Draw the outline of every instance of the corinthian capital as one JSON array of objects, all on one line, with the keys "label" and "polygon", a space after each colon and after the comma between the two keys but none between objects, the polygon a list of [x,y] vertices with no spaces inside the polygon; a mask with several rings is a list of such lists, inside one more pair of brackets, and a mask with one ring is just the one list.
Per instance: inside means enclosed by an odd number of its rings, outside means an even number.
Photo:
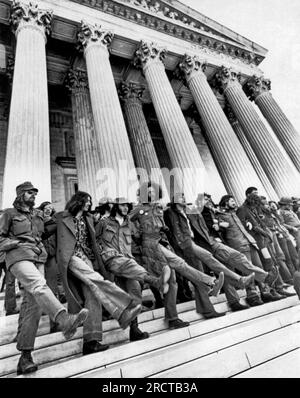
[{"label": "corinthian capital", "polygon": [[78,34],[78,38],[79,48],[86,49],[92,44],[101,44],[108,49],[111,44],[114,34],[110,31],[102,28],[101,25],[96,24],[92,25],[82,21],[80,30]]},{"label": "corinthian capital", "polygon": [[130,100],[131,101],[140,102],[140,100],[142,96],[145,89],[145,88],[131,82],[127,83],[126,82],[122,82],[120,86],[119,92],[119,96],[121,100],[126,101]]},{"label": "corinthian capital", "polygon": [[65,82],[65,86],[72,92],[84,91],[89,88],[88,87],[88,82],[87,73],[84,71],[78,69],[76,70],[71,69],[68,73]]},{"label": "corinthian capital", "polygon": [[241,79],[241,75],[232,69],[224,66],[222,66],[216,74],[215,76],[215,80],[218,85],[224,90],[233,84],[239,84],[239,83]]},{"label": "corinthian capital", "polygon": [[251,101],[255,101],[258,96],[271,90],[271,82],[270,80],[263,77],[263,76],[259,77],[255,75],[254,74],[247,82],[244,87],[244,91]]},{"label": "corinthian capital", "polygon": [[28,26],[35,27],[39,27],[41,31],[45,34],[50,34],[51,28],[51,24],[53,13],[53,11],[47,10],[43,10],[38,8],[38,4],[30,2],[28,5],[16,0],[17,1],[13,1],[11,8],[11,15],[10,20],[13,31],[17,34],[22,27]]},{"label": "corinthian capital", "polygon": [[166,49],[161,47],[154,43],[149,43],[142,41],[140,44],[138,49],[135,54],[134,65],[138,67],[144,68],[145,67],[151,62],[159,62],[164,63],[166,53]]},{"label": "corinthian capital", "polygon": [[176,77],[181,78],[185,78],[187,81],[193,77],[195,73],[199,72],[205,72],[207,65],[206,61],[202,60],[197,56],[192,56],[188,54],[185,54],[183,61],[179,64],[177,69],[175,73],[176,73]]}]

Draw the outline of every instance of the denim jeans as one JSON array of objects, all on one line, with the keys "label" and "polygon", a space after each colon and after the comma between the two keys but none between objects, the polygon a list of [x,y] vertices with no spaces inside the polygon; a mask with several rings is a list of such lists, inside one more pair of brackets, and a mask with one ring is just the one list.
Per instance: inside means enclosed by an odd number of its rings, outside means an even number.
[{"label": "denim jeans", "polygon": [[235,281],[239,281],[241,277],[241,276],[237,274],[225,266],[219,261],[214,257],[212,253],[201,247],[192,242],[192,250],[196,257],[202,262],[207,265],[207,267],[218,274],[221,272],[223,272],[225,276],[229,277],[230,278]]},{"label": "denim jeans", "polygon": [[15,276],[24,288],[24,295],[21,307],[19,319],[17,345],[17,350],[33,350],[36,335],[41,314],[43,312],[49,315],[50,319],[54,321],[59,313],[66,310],[64,306],[59,302],[47,285],[43,275],[44,271],[44,264],[35,264],[29,261],[21,261],[12,265],[10,268],[11,273]]},{"label": "denim jeans", "polygon": [[214,242],[212,246],[213,251],[213,255],[221,262],[225,264],[230,268],[238,270],[244,274],[248,275],[254,272],[255,276],[255,280],[259,282],[264,282],[267,276],[267,272],[260,268],[255,266],[248,260],[246,256],[237,250],[233,249],[228,246],[218,242]]},{"label": "denim jeans", "polygon": [[[132,302],[132,298],[117,285],[107,280],[104,280],[102,276],[98,272],[94,271],[92,264],[87,258],[84,260],[76,256],[72,256],[69,265],[69,271],[88,288],[93,296],[94,303],[98,302],[95,309],[97,313],[102,304],[112,316],[114,318],[118,320],[124,311]],[[94,316],[93,310],[89,314],[87,321]]]},{"label": "denim jeans", "polygon": [[118,286],[125,291],[134,299],[136,303],[141,304],[142,302],[142,289],[141,284],[137,280],[124,278],[122,277],[117,277],[116,276],[115,281]]},{"label": "denim jeans", "polygon": [[299,259],[296,248],[294,247],[292,242],[291,240],[284,237],[278,237],[278,242],[285,256],[287,265],[291,274],[293,275],[300,268],[299,265]]},{"label": "denim jeans", "polygon": [[211,286],[214,284],[214,278],[213,278],[194,268],[190,266],[181,258],[171,251],[164,247],[165,246],[160,245],[160,248],[168,263],[171,269],[173,269],[196,285],[203,283],[206,285]]},{"label": "denim jeans", "polygon": [[168,293],[164,296],[165,318],[165,319],[169,321],[173,320],[178,319],[178,314],[176,304],[177,298],[177,294],[178,286],[176,280],[176,274],[174,269],[171,269],[171,275],[169,281],[168,280],[169,288]]},{"label": "denim jeans", "polygon": [[16,279],[12,273],[8,270],[6,271],[5,280],[6,287],[5,290],[5,300],[4,305],[6,312],[13,312],[16,308],[17,304],[16,301],[15,280]]},{"label": "denim jeans", "polygon": [[106,267],[108,271],[119,277],[135,280],[140,282],[144,282],[145,277],[149,275],[145,268],[140,265],[133,259],[125,257],[114,257],[106,262]]}]

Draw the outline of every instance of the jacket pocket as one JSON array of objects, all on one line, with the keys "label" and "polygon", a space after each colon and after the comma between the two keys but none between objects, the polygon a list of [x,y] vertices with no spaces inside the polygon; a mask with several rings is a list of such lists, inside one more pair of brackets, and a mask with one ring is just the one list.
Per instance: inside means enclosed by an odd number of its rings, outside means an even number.
[{"label": "jacket pocket", "polygon": [[102,234],[102,238],[104,241],[111,242],[114,236],[117,232],[114,228],[108,225],[107,225],[105,230]]},{"label": "jacket pocket", "polygon": [[29,220],[28,220],[26,216],[14,216],[12,220],[12,225],[13,233],[15,236],[27,234],[27,233],[31,232],[31,224]]},{"label": "jacket pocket", "polygon": [[130,246],[131,247],[132,242],[132,238],[131,233],[124,233],[125,240],[126,244]]}]

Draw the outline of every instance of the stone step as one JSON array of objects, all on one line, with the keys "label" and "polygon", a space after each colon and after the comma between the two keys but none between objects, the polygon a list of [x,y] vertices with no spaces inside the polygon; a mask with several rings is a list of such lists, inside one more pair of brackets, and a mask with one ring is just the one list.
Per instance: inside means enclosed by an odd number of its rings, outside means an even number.
[{"label": "stone step", "polygon": [[[298,348],[294,350],[277,357],[258,366],[249,370],[243,372],[233,377],[237,378],[297,378],[298,380],[300,373],[300,349]],[[284,341],[285,341],[287,336],[285,336]]]},{"label": "stone step", "polygon": [[[277,356],[285,353],[299,346],[300,342],[299,328],[300,326],[299,322],[300,318],[298,312],[300,307],[296,307],[291,309],[285,310],[283,314],[278,315],[279,322],[282,328],[270,332],[263,335],[221,350],[210,355],[182,364],[178,366],[156,374],[151,377],[164,378],[183,378],[187,377],[196,378],[227,378],[239,374],[243,377],[243,374],[247,375],[253,371],[248,370]],[[286,371],[285,376],[290,375]],[[253,374],[258,375],[259,371]],[[289,322],[286,321],[289,317]]]},{"label": "stone step", "polygon": [[[79,329],[71,341],[66,342],[61,332],[49,335],[37,337],[35,345],[34,358],[38,355],[37,363],[41,363],[52,362],[61,358],[81,353],[82,351],[82,328]],[[19,357],[19,353],[16,348],[16,344],[14,343],[1,346],[0,357],[0,377],[13,372]],[[119,329],[109,329],[103,336],[103,342],[106,344],[116,345],[128,341],[129,335],[129,329],[125,330]],[[163,317],[152,319],[149,316],[141,325],[142,329],[147,331],[152,334],[168,330],[168,324],[165,322]],[[181,312],[180,315],[183,320],[193,322],[203,319],[201,315],[197,314],[194,309],[189,311]],[[223,302],[215,306],[223,311],[228,310],[227,302]],[[115,321],[115,327],[117,324]]]},{"label": "stone step", "polygon": [[[0,346],[6,344],[12,343],[17,331],[18,319],[19,315],[13,315],[5,317],[0,317]],[[158,319],[164,317],[164,308],[155,310],[151,310],[141,313],[138,318],[140,324],[149,320],[154,319]],[[38,332],[37,334],[38,336],[47,334],[50,330],[50,324],[48,316],[43,316],[40,321]],[[195,309],[195,302],[194,301],[190,302],[184,303],[177,305],[178,314],[179,313]],[[112,320],[110,321],[103,322],[103,330],[106,331],[115,329],[119,327],[118,321]],[[226,298],[223,293],[216,298],[215,297],[211,298],[211,302],[214,304],[222,303],[226,302]],[[245,297],[245,292],[241,290],[238,293],[241,298]]]},{"label": "stone step", "polygon": [[[245,369],[248,354],[252,355],[251,366],[266,361],[269,355],[276,355],[276,351],[282,353],[300,346],[300,323],[282,328],[280,313],[271,314],[259,319],[250,320],[241,325],[240,324],[229,327],[225,330],[212,332],[211,334],[193,338],[188,341],[181,342],[129,359],[122,361],[119,363],[108,366],[104,369],[98,369],[74,376],[72,377],[89,378],[107,378],[107,371],[116,373],[117,369],[121,378],[161,377],[162,372],[192,361],[197,360],[211,354],[216,353],[230,347],[234,347],[236,354],[232,356],[234,358],[244,352],[244,357],[239,360],[235,372],[240,372],[241,369]],[[284,339],[286,334],[288,341],[281,344],[279,344],[280,348],[276,348],[275,352],[268,351],[271,339],[271,347],[277,339]],[[201,375],[198,370],[197,377],[208,377],[205,374]],[[241,343],[245,343],[246,347],[236,346]],[[297,323],[300,319],[300,314],[298,310]],[[231,356],[228,354],[226,359],[230,361]],[[211,378],[216,373],[211,370]],[[176,377],[183,377],[178,372]],[[204,371],[205,367],[202,361],[202,368]],[[222,361],[225,362],[224,356]]]},{"label": "stone step", "polygon": [[[199,322],[200,318],[194,310],[181,313],[180,316],[183,320],[189,319],[198,321],[185,328],[171,331],[167,329],[165,324],[165,333],[158,333],[156,319],[146,322],[143,326],[143,330],[153,330],[153,336],[149,339],[112,348],[105,352],[91,355],[68,361],[58,366],[54,365],[25,377],[68,377],[88,371],[108,366],[114,363],[145,355],[148,351],[149,355],[154,350],[164,349],[165,347],[179,342],[188,340],[189,345],[191,340],[196,337],[206,335],[210,333],[224,333],[226,328],[255,319],[265,316],[270,313],[276,313],[299,304],[297,297],[292,297],[287,299],[257,307],[251,308],[247,310],[229,314],[223,317]],[[76,349],[80,352],[82,341],[77,339],[70,342],[58,344],[57,347],[53,346],[49,348],[53,356],[58,355],[57,350],[63,355],[68,356],[74,353]],[[0,374],[4,375],[14,371],[18,356],[15,355],[1,360],[0,365]],[[47,348],[42,348],[33,352],[35,360],[39,363],[44,363],[49,359],[46,352]],[[227,306],[227,303],[222,303],[216,306],[218,311],[220,306]],[[111,338],[113,334],[111,331],[109,334]],[[157,321],[164,323],[162,319]]]}]

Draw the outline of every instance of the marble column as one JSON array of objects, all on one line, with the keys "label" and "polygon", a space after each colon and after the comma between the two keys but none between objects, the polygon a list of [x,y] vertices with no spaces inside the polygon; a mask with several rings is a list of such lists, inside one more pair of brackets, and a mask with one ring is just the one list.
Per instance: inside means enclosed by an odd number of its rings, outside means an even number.
[{"label": "marble column", "polygon": [[175,177],[177,187],[174,189],[179,192],[184,192],[188,200],[194,202],[199,192],[203,192],[204,186],[205,169],[201,158],[193,139],[166,73],[164,65],[164,61],[166,50],[153,43],[149,43],[141,42],[140,46],[136,53],[135,61],[135,65],[142,68],[144,74],[147,82],[151,97],[167,148],[172,164],[173,169],[172,172]]},{"label": "marble column", "polygon": [[113,38],[113,34],[97,25],[92,25],[82,22],[81,28],[78,37],[79,44],[84,51],[86,62],[92,109],[94,120],[97,144],[100,162],[100,168],[95,176],[97,183],[97,197],[107,196],[111,197],[122,196],[128,197],[132,200],[136,200],[137,182],[136,171],[120,103],[109,59],[109,53],[108,49]]},{"label": "marble column", "polygon": [[270,125],[284,148],[290,157],[296,168],[300,173],[300,134],[294,127],[273,97],[270,91],[271,89],[271,81],[262,77],[253,76],[245,85],[245,91],[251,100],[255,102]]},{"label": "marble column", "polygon": [[50,147],[47,74],[45,45],[46,41],[46,35],[50,33],[50,25],[52,17],[52,12],[39,9],[37,5],[30,4],[28,5],[13,1],[11,12],[12,27],[16,37],[16,45],[15,62],[9,121],[8,134],[3,186],[3,207],[10,207],[15,197],[15,186],[25,181],[30,181],[40,190],[37,199],[38,203],[46,200],[51,201]]},{"label": "marble column", "polygon": [[99,199],[97,195],[96,176],[98,171],[101,167],[101,161],[99,155],[95,133],[94,121],[91,107],[87,75],[85,71],[79,70],[70,70],[67,77],[66,84],[71,94],[73,121],[75,144],[76,162],[79,190],[87,192],[92,196],[95,205]]},{"label": "marble column", "polygon": [[235,116],[233,111],[229,104],[225,108],[225,113],[231,125],[243,147],[246,153],[264,188],[266,192],[268,200],[278,201],[278,196],[262,167],[255,154],[249,142],[246,137],[240,124]]},{"label": "marble column", "polygon": [[168,196],[168,194],[163,178],[160,166],[149,129],[144,115],[142,102],[141,100],[144,90],[145,89],[131,82],[127,83],[123,82],[118,93],[123,104],[124,113],[131,145],[136,167],[140,169],[143,178],[159,183],[162,187],[164,196]]},{"label": "marble column", "polygon": [[222,67],[217,74],[216,78],[224,91],[224,93],[238,120],[252,148],[263,168],[278,196],[291,196],[296,194],[300,191],[299,175],[296,169],[287,160],[282,150],[271,135],[266,126],[246,96],[239,81],[239,77],[237,73],[226,67]]},{"label": "marble column", "polygon": [[216,97],[208,83],[204,72],[206,64],[196,56],[186,55],[179,66],[183,76],[192,94],[203,124],[218,169],[227,191],[235,196],[238,203],[242,203],[245,197],[245,190],[250,185],[257,186],[260,190],[264,191],[262,185],[237,137],[223,111]]}]

